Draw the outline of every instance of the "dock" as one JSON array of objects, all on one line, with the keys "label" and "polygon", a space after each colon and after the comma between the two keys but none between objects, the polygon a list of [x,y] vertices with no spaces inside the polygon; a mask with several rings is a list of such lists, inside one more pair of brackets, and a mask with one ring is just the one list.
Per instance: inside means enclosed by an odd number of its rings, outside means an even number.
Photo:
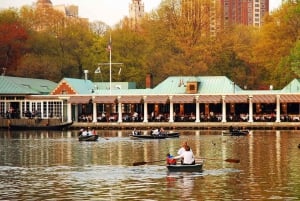
[{"label": "dock", "polygon": [[[72,122],[74,123],[68,128],[72,130],[77,130],[81,128],[89,127],[94,128],[100,130],[131,130],[134,128],[141,130],[145,130],[157,128],[162,128],[170,130],[227,130],[230,126],[243,129],[256,130],[300,130],[300,122]],[[42,123],[46,120],[39,121],[31,119],[0,119],[0,128],[4,129],[8,129],[8,125],[12,122],[16,124],[27,125],[32,125],[36,122]],[[57,119],[49,122],[58,123]]]},{"label": "dock", "polygon": [[115,122],[101,123],[88,123],[74,122],[70,129],[79,129],[83,127],[92,127],[96,129],[103,130],[131,130],[135,128],[139,130],[146,130],[154,128],[163,128],[169,130],[227,130],[231,126],[240,128],[244,129],[255,130],[300,130],[300,122],[250,122],[197,122],[199,123],[193,122],[172,122],[174,123],[166,122],[146,122],[148,123],[140,122],[123,122],[119,123]]}]

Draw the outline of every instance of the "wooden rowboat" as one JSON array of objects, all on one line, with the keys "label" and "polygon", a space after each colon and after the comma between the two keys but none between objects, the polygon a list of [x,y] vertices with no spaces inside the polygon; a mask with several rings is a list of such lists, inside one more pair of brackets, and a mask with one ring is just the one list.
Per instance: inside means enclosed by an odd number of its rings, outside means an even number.
[{"label": "wooden rowboat", "polygon": [[99,136],[97,135],[88,135],[84,136],[80,135],[79,137],[79,141],[97,141]]},{"label": "wooden rowboat", "polygon": [[139,132],[136,132],[136,134],[130,134],[131,139],[157,139],[174,138],[178,138],[180,136],[179,132],[166,132],[158,134],[153,134],[143,135]]},{"label": "wooden rowboat", "polygon": [[169,172],[202,172],[203,163],[198,163],[200,164],[188,165],[168,165],[166,166]]},{"label": "wooden rowboat", "polygon": [[225,136],[225,135],[228,136],[245,136],[249,134],[249,130],[234,130],[232,131],[222,131],[222,135]]},{"label": "wooden rowboat", "polygon": [[73,122],[64,122],[64,123],[49,125],[42,125],[38,124],[34,125],[23,125],[11,124],[9,125],[9,129],[14,130],[62,130],[66,128],[67,128],[73,124]]}]

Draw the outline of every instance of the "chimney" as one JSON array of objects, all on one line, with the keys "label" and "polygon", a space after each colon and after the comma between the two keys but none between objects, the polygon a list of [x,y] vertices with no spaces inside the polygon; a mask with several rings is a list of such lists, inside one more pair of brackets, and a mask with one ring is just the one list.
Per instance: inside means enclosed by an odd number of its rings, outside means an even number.
[{"label": "chimney", "polygon": [[151,73],[147,73],[146,78],[146,89],[148,89],[151,88],[149,89],[153,88],[153,77]]},{"label": "chimney", "polygon": [[86,81],[88,78],[88,70],[84,70],[85,78]]}]

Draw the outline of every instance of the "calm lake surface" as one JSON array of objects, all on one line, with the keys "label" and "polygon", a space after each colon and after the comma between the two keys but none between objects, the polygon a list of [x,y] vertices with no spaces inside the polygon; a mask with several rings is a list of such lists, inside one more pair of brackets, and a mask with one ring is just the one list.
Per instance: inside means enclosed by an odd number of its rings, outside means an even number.
[{"label": "calm lake surface", "polygon": [[[297,146],[300,142],[300,131],[252,131],[250,136],[242,137],[222,136],[220,131],[201,131],[189,130],[181,131],[181,138],[174,139],[152,140],[132,140],[128,137],[129,131],[96,131],[101,137],[97,142],[79,142],[76,131],[53,132],[47,131],[27,131],[9,132],[5,130],[0,130],[0,200],[7,200],[160,200],[300,200],[300,150]],[[175,156],[182,141],[187,141],[198,158],[206,158],[202,173],[169,173],[164,165],[165,155],[169,152]],[[160,161],[141,166],[133,166],[133,162],[143,162]],[[224,161],[229,158],[240,159],[240,163],[232,163]]]}]

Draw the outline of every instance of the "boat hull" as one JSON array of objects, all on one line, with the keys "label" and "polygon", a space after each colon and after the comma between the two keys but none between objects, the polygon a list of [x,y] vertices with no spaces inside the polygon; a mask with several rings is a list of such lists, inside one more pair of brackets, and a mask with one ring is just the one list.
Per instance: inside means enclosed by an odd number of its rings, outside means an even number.
[{"label": "boat hull", "polygon": [[98,135],[90,135],[88,136],[79,136],[78,140],[79,138],[79,141],[97,141],[99,137]]},{"label": "boat hull", "polygon": [[166,137],[167,136],[162,136],[156,135],[158,136],[152,135],[130,135],[130,138],[133,139],[165,139]]},{"label": "boat hull", "polygon": [[229,136],[245,136],[249,134],[249,131],[247,130],[238,130],[236,131],[224,131],[223,130],[222,135],[226,136],[224,135]]},{"label": "boat hull", "polygon": [[173,138],[178,138],[180,136],[179,132],[171,132],[169,133],[164,133],[157,135],[144,135],[138,134],[134,135],[130,134],[131,139],[158,139]]},{"label": "boat hull", "polygon": [[67,123],[63,123],[55,125],[15,125],[13,124],[8,127],[12,130],[62,130],[66,128],[67,128],[73,124],[73,122],[65,122]]},{"label": "boat hull", "polygon": [[203,168],[203,163],[199,163],[201,164],[189,165],[168,165],[166,166],[169,172],[201,172],[203,171],[202,166]]}]

